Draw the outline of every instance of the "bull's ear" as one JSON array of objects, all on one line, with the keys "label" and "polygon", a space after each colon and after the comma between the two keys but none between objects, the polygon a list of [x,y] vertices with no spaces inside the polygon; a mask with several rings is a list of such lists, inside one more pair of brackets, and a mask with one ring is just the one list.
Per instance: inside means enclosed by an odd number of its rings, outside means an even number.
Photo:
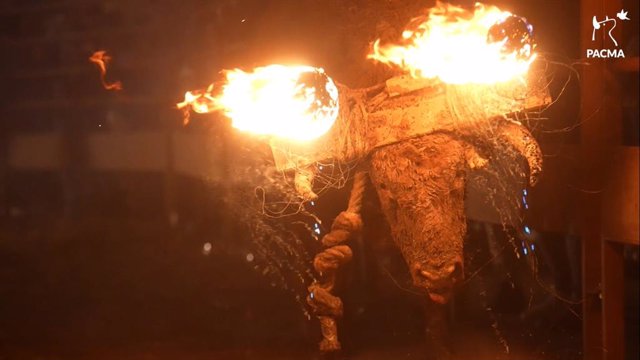
[{"label": "bull's ear", "polygon": [[541,150],[538,143],[526,127],[518,123],[512,122],[506,122],[500,127],[499,134],[499,138],[510,145],[521,155],[527,160],[529,171],[529,183],[532,187],[537,183],[542,173],[543,158]]}]

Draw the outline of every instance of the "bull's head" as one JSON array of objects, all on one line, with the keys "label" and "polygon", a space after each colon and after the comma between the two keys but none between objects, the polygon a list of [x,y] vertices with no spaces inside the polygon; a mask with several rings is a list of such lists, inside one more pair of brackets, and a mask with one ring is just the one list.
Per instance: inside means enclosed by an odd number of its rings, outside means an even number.
[{"label": "bull's head", "polygon": [[437,134],[411,140],[382,148],[373,153],[371,164],[371,179],[378,193],[383,211],[390,225],[394,240],[399,247],[409,267],[414,284],[427,290],[432,300],[441,303],[447,302],[454,284],[462,278],[463,270],[463,237],[465,232],[464,201],[465,178],[464,173],[464,144],[445,134]]},{"label": "bull's head", "polygon": [[[526,129],[518,123],[502,118],[506,114],[543,106],[551,100],[539,77],[525,83],[519,80],[497,85],[448,87],[437,83],[396,78],[389,79],[385,85],[357,91],[341,88],[339,117],[329,132],[311,143],[299,144],[271,141],[276,166],[283,170],[296,168],[296,190],[305,198],[312,201],[317,195],[313,192],[314,162],[329,158],[342,163],[370,158],[369,174],[380,198],[382,209],[390,225],[393,238],[405,258],[415,285],[425,290],[433,303],[446,304],[451,297],[455,287],[463,278],[463,241],[466,230],[465,207],[465,188],[468,168],[483,167],[492,157],[486,155],[502,151],[500,144],[508,144],[528,161],[530,182],[534,184],[541,169],[541,153],[538,145]],[[342,301],[332,293],[338,268],[351,258],[351,251],[346,244],[359,227],[360,221],[346,221],[345,213],[359,220],[354,199],[362,197],[362,190],[354,184],[363,180],[354,182],[348,209],[335,219],[330,232],[323,237],[322,242],[326,249],[314,258],[314,267],[321,277],[320,281],[311,285],[307,300],[320,320],[323,336],[320,348],[327,351],[340,349],[335,319],[342,315]]]},{"label": "bull's head", "polygon": [[[442,305],[450,299],[455,285],[463,279],[463,241],[466,230],[466,223],[464,211],[465,189],[467,169],[485,165],[486,160],[479,155],[474,145],[476,139],[470,139],[450,132],[438,132],[380,148],[372,153],[370,175],[379,196],[383,211],[390,225],[393,238],[400,249],[407,263],[415,286],[426,290],[431,300]],[[534,184],[541,169],[541,155],[539,147],[525,128],[516,123],[505,122],[494,135],[509,143],[526,158],[529,165],[530,182]]]}]

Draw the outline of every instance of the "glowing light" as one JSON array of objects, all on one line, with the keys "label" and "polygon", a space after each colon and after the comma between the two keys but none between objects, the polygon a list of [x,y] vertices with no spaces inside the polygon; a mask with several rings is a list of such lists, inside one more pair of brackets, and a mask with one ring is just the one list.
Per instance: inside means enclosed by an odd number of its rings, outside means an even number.
[{"label": "glowing light", "polygon": [[268,135],[292,140],[303,141],[315,139],[328,131],[336,120],[339,111],[338,90],[333,80],[326,75],[323,69],[305,66],[268,65],[270,66],[255,68],[251,73],[237,69],[225,72],[226,78],[220,89],[212,84],[206,91],[187,91],[183,102],[176,104],[178,108],[190,109],[198,113],[222,112],[231,119],[233,128],[260,135]]},{"label": "glowing light", "polygon": [[533,52],[535,45],[532,40],[531,33],[532,27],[524,20],[498,8],[477,3],[473,11],[468,11],[460,7],[438,2],[434,8],[429,9],[427,15],[414,19],[403,33],[401,41],[397,44],[382,45],[379,39],[374,42],[373,50],[369,57],[374,60],[401,68],[415,77],[426,78],[439,78],[442,82],[455,84],[476,83],[489,84],[519,78],[526,73],[536,56]]},{"label": "glowing light", "polygon": [[122,82],[118,81],[111,83],[107,82],[105,78],[106,78],[107,66],[112,58],[103,50],[99,50],[94,53],[89,57],[89,61],[95,64],[98,68],[100,72],[101,83],[106,90],[122,90]]},{"label": "glowing light", "polygon": [[253,262],[254,260],[254,255],[252,253],[248,253],[245,258],[246,258],[247,263],[248,262]]},{"label": "glowing light", "polygon": [[526,247],[524,247],[523,250],[524,255],[528,255],[528,252]]},{"label": "glowing light", "polygon": [[212,249],[212,244],[208,242],[206,242],[203,246],[203,247],[202,251],[203,255],[209,255],[211,253]]},{"label": "glowing light", "polygon": [[528,235],[532,234],[531,233],[531,229],[527,226],[525,224],[524,228],[524,232]]},{"label": "glowing light", "polygon": [[528,195],[528,193],[526,189],[523,189],[523,195],[526,196]]}]

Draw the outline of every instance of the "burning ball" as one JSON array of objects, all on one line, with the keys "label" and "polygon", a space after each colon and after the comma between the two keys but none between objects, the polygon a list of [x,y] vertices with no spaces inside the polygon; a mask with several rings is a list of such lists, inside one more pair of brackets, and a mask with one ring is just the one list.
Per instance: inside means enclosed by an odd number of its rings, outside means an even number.
[{"label": "burning ball", "polygon": [[215,98],[215,103],[232,122],[232,126],[240,130],[261,135],[267,135],[295,141],[308,141],[319,137],[329,130],[337,118],[339,110],[338,97],[338,90],[334,82],[326,74],[323,69],[307,66],[270,65],[253,69],[251,73],[236,69],[226,73],[226,81],[220,95]]},{"label": "burning ball", "polygon": [[259,135],[266,135],[294,141],[306,141],[316,139],[329,131],[338,116],[339,111],[338,90],[334,82],[322,69],[309,66],[288,66],[275,64],[256,68],[251,72],[246,72],[239,69],[224,71],[226,78],[220,85],[211,84],[206,90],[196,90],[186,92],[184,101],[177,104],[177,108],[190,110],[199,113],[221,112],[230,119],[233,127],[239,130]]},{"label": "burning ball", "polygon": [[313,70],[301,73],[297,81],[299,89],[297,96],[303,98],[309,98],[311,101],[309,107],[309,112],[314,114],[320,119],[331,118],[335,120],[337,116],[338,104],[338,91],[332,79],[321,69],[314,68]]},{"label": "burning ball", "polygon": [[442,82],[450,84],[493,84],[519,78],[526,74],[530,65],[535,58],[531,33],[532,28],[523,18],[515,16],[494,6],[476,4],[472,11],[438,1],[435,7],[428,10],[428,15],[413,20],[403,32],[401,40],[394,44],[381,44],[380,39],[375,40],[370,58],[380,62],[398,67],[416,78],[439,78]]},{"label": "burning ball", "polygon": [[488,30],[487,39],[487,43],[494,43],[503,42],[502,51],[505,54],[515,54],[518,59],[526,60],[530,58],[536,45],[533,36],[533,26],[523,17],[512,15],[494,25]]}]

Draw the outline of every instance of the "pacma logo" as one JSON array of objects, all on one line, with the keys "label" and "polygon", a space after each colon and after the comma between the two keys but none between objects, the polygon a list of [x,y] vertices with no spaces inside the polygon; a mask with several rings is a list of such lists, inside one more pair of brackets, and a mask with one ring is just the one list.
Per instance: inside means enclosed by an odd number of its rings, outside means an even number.
[{"label": "pacma logo", "polygon": [[[606,31],[608,27],[607,34],[615,46],[617,48],[619,45],[612,32],[617,26],[617,22],[616,18],[610,18],[606,15],[604,20],[598,21],[597,16],[594,15],[592,21],[593,28],[592,37],[592,41],[596,41],[596,31],[601,30]],[[623,49],[614,49],[606,48],[608,49],[587,49],[587,58],[624,58],[625,56]],[[616,14],[617,19],[624,21],[629,21],[628,12],[621,8],[621,11]]]}]

